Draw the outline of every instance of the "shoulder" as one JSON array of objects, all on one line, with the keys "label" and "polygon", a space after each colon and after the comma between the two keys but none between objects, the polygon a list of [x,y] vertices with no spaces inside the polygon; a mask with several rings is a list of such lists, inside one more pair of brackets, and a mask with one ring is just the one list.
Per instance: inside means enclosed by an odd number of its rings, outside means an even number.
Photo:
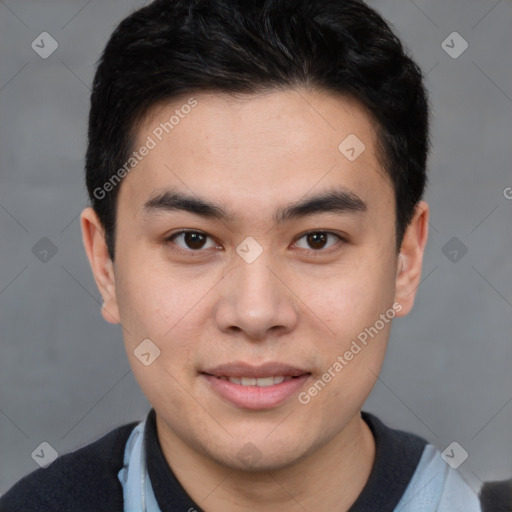
[{"label": "shoulder", "polygon": [[457,470],[452,468],[444,459],[439,449],[431,444],[427,444],[413,476],[403,496],[398,508],[407,506],[406,510],[416,510],[442,512],[481,512],[479,498]]},{"label": "shoulder", "polygon": [[416,470],[426,444],[425,440],[414,434],[390,428],[375,416],[363,410],[362,417],[369,427],[375,440],[375,459],[372,471],[362,492],[350,510],[356,512],[370,510],[378,510],[382,512],[392,512],[402,497]]},{"label": "shoulder", "polygon": [[41,468],[27,475],[13,486],[0,500],[0,512],[38,512],[71,510],[75,511],[86,510],[102,511],[107,510],[112,512],[123,509],[122,488],[116,475],[123,466],[123,457],[126,441],[138,422],[134,422],[115,429],[96,441],[73,452],[60,456],[46,469]]},{"label": "shoulder", "polygon": [[[423,512],[480,512],[479,498],[466,482],[458,471],[452,468],[444,459],[439,449],[417,435],[388,427],[373,415],[363,412],[362,416],[372,430],[376,443],[376,457],[372,473],[365,489],[356,504],[355,511],[364,510]],[[458,455],[453,453],[454,458]]]}]

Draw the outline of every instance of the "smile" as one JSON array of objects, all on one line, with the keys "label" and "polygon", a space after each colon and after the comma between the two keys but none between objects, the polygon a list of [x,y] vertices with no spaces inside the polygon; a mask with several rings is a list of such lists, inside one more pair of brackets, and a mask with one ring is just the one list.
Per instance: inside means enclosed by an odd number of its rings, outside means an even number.
[{"label": "smile", "polygon": [[244,386],[248,386],[267,387],[275,385],[280,384],[285,381],[290,380],[295,377],[287,376],[259,377],[234,377],[220,376],[219,379],[227,380],[234,384],[238,384]]},{"label": "smile", "polygon": [[201,372],[200,377],[204,380],[208,390],[214,396],[239,409],[252,410],[264,410],[278,407],[289,401],[306,386],[312,376],[309,372],[298,375],[268,375],[263,376],[247,376],[239,373],[235,376],[215,375]]}]

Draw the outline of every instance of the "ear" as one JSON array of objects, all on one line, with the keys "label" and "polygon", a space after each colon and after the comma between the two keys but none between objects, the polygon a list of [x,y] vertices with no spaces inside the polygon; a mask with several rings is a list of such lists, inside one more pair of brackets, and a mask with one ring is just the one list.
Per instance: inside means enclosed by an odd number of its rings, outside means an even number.
[{"label": "ear", "polygon": [[100,221],[95,212],[90,206],[82,210],[81,217],[82,239],[87,256],[98,288],[103,299],[103,305],[101,311],[103,318],[107,321],[115,324],[120,323],[120,319],[115,290],[115,280],[113,263],[109,255],[105,238],[105,231]]},{"label": "ear", "polygon": [[410,312],[413,306],[417,288],[420,284],[422,268],[423,256],[428,236],[428,229],[429,207],[425,201],[420,201],[416,207],[414,216],[407,228],[402,242],[397,262],[395,301],[402,305],[402,309],[396,316],[405,316]]}]

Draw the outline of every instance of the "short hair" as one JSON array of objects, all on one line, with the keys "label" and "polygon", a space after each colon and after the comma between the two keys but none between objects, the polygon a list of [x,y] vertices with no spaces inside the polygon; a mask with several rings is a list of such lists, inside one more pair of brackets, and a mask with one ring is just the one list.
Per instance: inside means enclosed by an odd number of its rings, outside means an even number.
[{"label": "short hair", "polygon": [[393,185],[395,200],[396,243],[399,250],[405,231],[423,194],[427,179],[426,165],[429,148],[429,107],[421,70],[407,54],[399,39],[380,15],[360,0],[157,0],[126,17],[113,32],[99,61],[92,88],[86,159],[86,182],[91,203],[104,228],[110,257],[114,260],[116,209],[119,186],[114,182],[126,174],[119,172],[133,151],[138,125],[151,108],[183,95],[204,92],[247,94],[303,87],[337,94],[354,99],[364,106],[376,124],[378,159]]}]

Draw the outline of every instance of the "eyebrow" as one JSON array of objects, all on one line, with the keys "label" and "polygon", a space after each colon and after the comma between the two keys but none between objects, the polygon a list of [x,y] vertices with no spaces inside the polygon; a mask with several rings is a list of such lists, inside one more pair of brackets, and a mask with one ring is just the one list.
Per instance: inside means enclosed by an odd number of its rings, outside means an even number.
[{"label": "eyebrow", "polygon": [[[366,212],[368,208],[367,203],[354,193],[344,189],[332,189],[314,196],[310,196],[280,208],[274,214],[273,219],[276,224],[280,224],[290,220],[323,213],[336,213],[341,214]],[[186,211],[208,219],[219,220],[229,223],[233,221],[235,216],[220,205],[211,200],[185,194],[175,190],[165,190],[145,202],[143,209],[145,213],[150,214],[161,212]]]}]

